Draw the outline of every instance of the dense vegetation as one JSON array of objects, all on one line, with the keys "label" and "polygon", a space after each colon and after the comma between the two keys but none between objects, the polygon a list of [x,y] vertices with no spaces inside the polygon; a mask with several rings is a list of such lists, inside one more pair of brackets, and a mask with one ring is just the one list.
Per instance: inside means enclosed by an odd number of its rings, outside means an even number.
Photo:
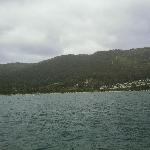
[{"label": "dense vegetation", "polygon": [[150,48],[140,48],[138,49],[124,50],[120,50],[100,51],[95,53],[91,55],[66,55],[60,56],[44,61],[37,63],[27,64],[23,63],[3,64],[0,65],[0,94],[23,93],[46,92],[55,92],[78,91],[91,91],[96,89],[98,90],[100,86],[105,85],[112,85],[112,84],[128,82],[137,80],[150,78]]}]

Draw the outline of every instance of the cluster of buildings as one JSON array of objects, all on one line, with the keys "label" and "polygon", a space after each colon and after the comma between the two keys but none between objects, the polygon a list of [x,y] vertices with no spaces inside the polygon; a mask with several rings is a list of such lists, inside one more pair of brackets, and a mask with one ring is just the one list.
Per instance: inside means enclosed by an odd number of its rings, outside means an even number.
[{"label": "cluster of buildings", "polygon": [[124,83],[120,83],[114,84],[110,86],[104,85],[100,87],[100,90],[126,90],[135,89],[146,88],[150,88],[150,79],[145,79],[147,80],[141,80],[129,82]]},{"label": "cluster of buildings", "polygon": [[[150,89],[150,79],[141,80],[133,81],[122,83],[118,83],[110,85],[111,84],[107,85],[100,83],[96,80],[91,79],[87,79],[83,82],[80,82],[76,84],[72,87],[70,87],[66,88],[66,90],[67,89],[75,91],[73,90],[79,90],[81,89],[86,91],[87,90],[92,90],[109,91],[130,90],[145,90]],[[62,90],[62,87],[65,89],[65,86],[64,88],[63,85],[61,87],[60,85],[62,85],[59,83],[54,83],[53,86],[55,85],[57,88],[57,86],[59,87],[60,86],[60,90],[61,88]]]}]

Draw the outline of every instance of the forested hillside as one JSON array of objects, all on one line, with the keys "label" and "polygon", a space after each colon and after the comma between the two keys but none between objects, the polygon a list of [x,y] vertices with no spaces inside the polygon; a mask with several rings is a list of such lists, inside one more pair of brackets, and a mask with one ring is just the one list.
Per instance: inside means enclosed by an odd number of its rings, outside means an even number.
[{"label": "forested hillside", "polygon": [[138,49],[124,50],[120,50],[100,51],[95,53],[91,55],[64,55],[60,56],[44,61],[37,63],[27,64],[23,63],[5,64],[0,64],[0,93],[4,94],[7,93],[15,93],[19,92],[23,93],[38,92],[52,92],[59,91],[66,88],[67,89],[77,87],[81,88],[85,86],[89,88],[98,88],[102,85],[109,85],[137,80],[150,78],[150,48],[140,48]]}]

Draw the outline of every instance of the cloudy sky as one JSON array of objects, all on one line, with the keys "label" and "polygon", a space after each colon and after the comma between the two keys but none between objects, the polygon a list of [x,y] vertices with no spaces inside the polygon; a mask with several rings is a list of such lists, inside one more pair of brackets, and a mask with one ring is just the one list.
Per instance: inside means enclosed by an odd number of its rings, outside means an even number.
[{"label": "cloudy sky", "polygon": [[35,62],[59,55],[73,53],[73,54],[86,53],[90,54],[96,51],[113,49],[118,48],[125,49],[150,46],[150,0],[0,0],[0,63],[15,62]]}]

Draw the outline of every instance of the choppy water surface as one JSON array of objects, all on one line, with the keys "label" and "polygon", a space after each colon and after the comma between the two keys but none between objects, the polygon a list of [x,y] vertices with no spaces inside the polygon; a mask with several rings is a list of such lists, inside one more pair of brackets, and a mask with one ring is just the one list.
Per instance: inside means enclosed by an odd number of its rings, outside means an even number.
[{"label": "choppy water surface", "polygon": [[0,150],[150,150],[150,91],[145,92],[116,92],[94,93],[54,94],[28,95],[0,96]]}]

